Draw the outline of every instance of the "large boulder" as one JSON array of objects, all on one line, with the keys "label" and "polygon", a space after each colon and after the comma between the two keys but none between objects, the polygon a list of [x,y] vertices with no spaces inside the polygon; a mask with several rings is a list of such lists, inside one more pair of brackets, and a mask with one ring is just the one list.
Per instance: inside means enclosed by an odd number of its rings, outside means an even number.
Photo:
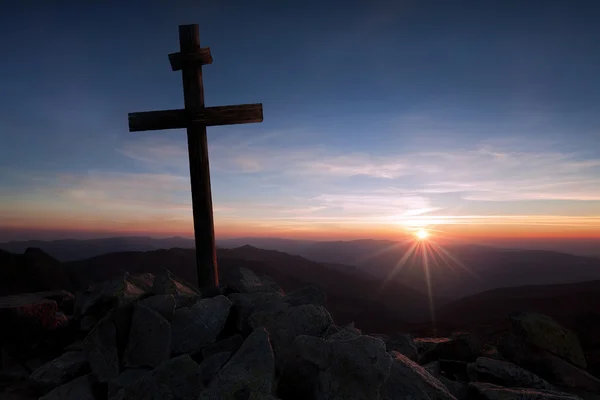
[{"label": "large boulder", "polygon": [[502,361],[483,357],[479,357],[475,362],[468,365],[468,373],[471,380],[474,381],[486,382],[508,387],[531,388],[549,390],[553,389],[552,385],[533,373],[507,361]]},{"label": "large boulder", "polygon": [[158,400],[169,399],[178,400],[197,399],[203,388],[200,369],[197,363],[191,359],[189,355],[185,354],[166,361],[149,373],[146,374],[132,384],[125,387],[115,396],[115,400]]},{"label": "large boulder", "polygon": [[530,343],[538,347],[546,350],[564,359],[581,368],[586,368],[587,364],[577,335],[573,332],[563,327],[551,318],[542,314],[521,312],[511,316],[512,324],[512,330],[514,334],[521,337]]},{"label": "large boulder", "polygon": [[321,336],[333,322],[330,313],[323,307],[310,304],[286,308],[276,312],[256,312],[251,315],[249,319],[250,326],[254,329],[264,326],[270,335],[271,341],[275,355],[278,369],[281,369],[284,364],[288,353],[295,339],[301,335]]},{"label": "large boulder", "polygon": [[328,340],[334,341],[337,340],[349,340],[354,339],[362,335],[362,332],[358,329],[351,326],[341,326],[331,325],[322,336]]},{"label": "large boulder", "polygon": [[90,366],[95,377],[101,382],[106,382],[116,378],[119,374],[119,359],[117,343],[117,334],[114,319],[114,314],[110,313],[100,321],[86,337],[83,343],[83,348]]},{"label": "large boulder", "polygon": [[174,275],[169,270],[165,269],[158,273],[157,273],[153,283],[152,292],[153,294],[158,295],[170,294],[174,296],[177,304],[177,308],[192,306],[200,297],[200,293],[193,285]]},{"label": "large boulder", "polygon": [[124,364],[128,367],[156,367],[169,358],[171,354],[171,327],[169,322],[161,315],[155,311],[139,303],[137,303],[134,309],[128,343],[124,353]]},{"label": "large boulder", "polygon": [[93,388],[94,381],[90,375],[84,375],[54,389],[39,399],[40,400],[96,400]]},{"label": "large boulder", "polygon": [[386,344],[387,351],[394,351],[404,355],[413,361],[418,362],[419,360],[419,354],[413,338],[411,334],[395,332],[385,339],[384,340]]},{"label": "large boulder", "polygon": [[224,296],[220,295],[212,298],[203,299],[199,301],[191,307],[187,307],[181,308],[175,311],[171,325],[171,349],[173,354],[195,353],[200,351],[202,348],[215,342],[217,337],[222,330],[228,317],[231,306],[230,300]]},{"label": "large boulder", "polygon": [[473,398],[488,400],[583,400],[579,397],[571,394],[537,389],[508,388],[487,383],[478,383],[471,383],[470,388],[473,394]]},{"label": "large boulder", "polygon": [[242,267],[237,268],[228,268],[221,271],[219,277],[220,285],[226,288],[229,292],[244,293],[258,293],[256,292],[273,293],[280,292],[273,287],[270,281],[265,282],[258,277],[252,270]]},{"label": "large boulder", "polygon": [[292,306],[295,306],[307,304],[312,304],[316,306],[326,306],[326,294],[321,290],[313,286],[308,286],[296,290],[289,293],[283,298],[284,301]]},{"label": "large boulder", "polygon": [[246,398],[253,392],[267,395],[271,393],[273,386],[275,371],[274,358],[269,339],[269,335],[264,328],[258,328],[248,336],[240,348],[217,374],[210,384],[201,394],[200,399],[205,400],[234,400],[240,398]]},{"label": "large boulder", "polygon": [[94,314],[102,314],[111,309],[117,306],[132,302],[144,295],[147,292],[135,285],[129,274],[125,273],[123,276],[115,279],[93,284],[83,295],[85,299],[80,311],[81,315]]},{"label": "large boulder", "polygon": [[291,351],[280,378],[277,392],[280,397],[287,399],[374,399],[379,398],[380,390],[388,376],[391,364],[391,356],[385,352],[385,345],[382,340],[368,336],[362,336],[346,341],[330,341],[312,336],[302,335],[297,337],[293,344]]},{"label": "large boulder", "polygon": [[275,293],[256,292],[254,293],[234,293],[229,295],[228,297],[232,303],[232,315],[236,329],[240,331],[252,331],[252,329],[247,325],[248,319],[252,313],[260,311],[269,312],[274,312],[288,307],[289,306],[282,301],[283,298],[281,294]]},{"label": "large boulder", "polygon": [[243,336],[236,334],[213,344],[202,349],[202,357],[206,358],[214,354],[225,352],[234,353],[240,348],[244,341]]},{"label": "large boulder", "polygon": [[43,365],[32,372],[30,379],[41,387],[49,389],[59,386],[86,372],[88,365],[87,358],[83,351],[74,351],[65,353],[53,360]]},{"label": "large boulder", "polygon": [[536,374],[550,383],[570,388],[579,389],[595,393],[600,393],[600,380],[583,370],[555,355],[526,341],[522,338],[510,333],[503,338],[499,346],[499,350],[506,359]]},{"label": "large boulder", "polygon": [[151,309],[155,311],[161,315],[169,321],[171,321],[177,304],[175,298],[172,294],[163,294],[161,295],[156,295],[145,298],[139,301],[139,305],[140,304]]},{"label": "large boulder", "polygon": [[128,369],[122,372],[117,378],[113,380],[108,383],[108,398],[112,399],[119,396],[119,392],[124,389],[134,384],[140,380],[144,378],[152,371],[144,368],[134,368],[132,369]]},{"label": "large boulder", "polygon": [[227,362],[228,362],[232,355],[232,352],[225,351],[225,352],[214,353],[207,357],[205,357],[199,365],[201,372],[202,380],[204,385],[208,386],[213,379]]},{"label": "large boulder", "polygon": [[57,314],[58,310],[58,305],[56,301],[47,299],[36,294],[23,294],[3,297],[0,298],[0,335],[0,342],[6,343],[17,344],[30,342],[43,336],[48,332],[64,326],[66,320],[61,314]]},{"label": "large boulder", "polygon": [[393,351],[391,353],[393,360],[388,378],[382,390],[381,400],[399,400],[403,399],[420,400],[455,400],[455,398],[444,385],[424,368],[400,353]]},{"label": "large boulder", "polygon": [[421,363],[426,363],[440,359],[454,360],[468,362],[474,361],[481,355],[482,345],[479,339],[473,334],[465,332],[455,332],[448,338],[419,338],[415,339],[415,345],[419,352]]}]

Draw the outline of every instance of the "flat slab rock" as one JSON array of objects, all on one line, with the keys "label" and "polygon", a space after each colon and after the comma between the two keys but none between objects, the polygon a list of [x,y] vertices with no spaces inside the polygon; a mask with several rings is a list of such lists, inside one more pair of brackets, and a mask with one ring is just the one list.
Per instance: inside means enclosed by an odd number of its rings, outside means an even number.
[{"label": "flat slab rock", "polygon": [[553,386],[532,372],[506,361],[502,361],[483,357],[479,357],[476,362],[468,365],[468,374],[472,381],[488,382],[497,384],[508,387],[531,388],[547,390],[552,390]]},{"label": "flat slab rock", "polygon": [[85,353],[82,351],[74,351],[70,352],[67,352],[55,359],[43,365],[32,372],[30,379],[37,384],[43,387],[53,388],[61,385],[71,380],[82,373],[88,365],[87,359]]},{"label": "flat slab rock", "polygon": [[565,328],[549,317],[541,314],[521,312],[511,316],[512,325],[512,330],[516,335],[521,337],[530,343],[547,350],[581,368],[586,368],[587,364],[577,335],[573,332]]},{"label": "flat slab rock", "polygon": [[161,315],[157,312],[137,302],[134,307],[131,326],[128,343],[124,353],[124,364],[129,367],[156,367],[171,357],[171,327],[169,322]]},{"label": "flat slab rock", "polygon": [[490,400],[583,400],[579,397],[571,394],[553,391],[549,391],[538,389],[510,388],[503,387],[487,383],[471,383],[470,388],[471,392],[479,394],[479,398]]},{"label": "flat slab rock", "polygon": [[86,337],[83,343],[84,351],[93,373],[100,382],[106,382],[116,378],[119,374],[119,360],[117,342],[117,332],[114,321],[114,315],[110,313],[102,319]]},{"label": "flat slab rock", "polygon": [[96,398],[92,390],[93,381],[90,375],[84,375],[54,389],[38,400],[95,400]]},{"label": "flat slab rock", "polygon": [[201,394],[200,400],[234,400],[248,397],[238,397],[252,393],[268,395],[272,390],[275,374],[275,366],[273,353],[269,340],[269,335],[264,328],[258,328],[249,335],[239,349],[218,373],[211,383]]},{"label": "flat slab rock", "polygon": [[166,361],[159,366],[136,381],[123,389],[113,398],[117,400],[153,400],[176,399],[197,399],[203,388],[199,366],[189,355],[185,354]]},{"label": "flat slab rock", "polygon": [[227,297],[220,295],[215,297],[201,300],[191,307],[187,307],[181,308],[175,311],[171,325],[171,350],[174,355],[199,352],[202,348],[214,343],[218,335],[222,331],[230,311],[231,303]]}]

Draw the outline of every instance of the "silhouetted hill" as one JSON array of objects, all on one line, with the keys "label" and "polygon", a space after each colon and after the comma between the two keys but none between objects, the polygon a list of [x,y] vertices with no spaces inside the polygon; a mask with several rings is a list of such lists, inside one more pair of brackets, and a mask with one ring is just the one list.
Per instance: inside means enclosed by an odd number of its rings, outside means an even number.
[{"label": "silhouetted hill", "polygon": [[[310,285],[320,288],[327,294],[329,308],[334,316],[341,322],[345,323],[353,321],[365,331],[384,332],[408,328],[410,321],[423,321],[428,319],[428,301],[424,294],[411,288],[398,284],[389,285],[382,290],[380,281],[362,273],[354,272],[346,272],[326,267],[321,264],[281,252],[258,249],[250,246],[245,246],[235,249],[218,249],[218,257],[220,273],[225,274],[234,267],[248,267],[259,275],[267,275],[274,279],[286,292]],[[82,281],[88,280],[93,281],[108,279],[120,275],[125,271],[132,273],[143,272],[156,272],[167,267],[175,274],[193,283],[197,282],[194,250],[173,248],[169,250],[112,253],[83,260],[64,263]]]}]

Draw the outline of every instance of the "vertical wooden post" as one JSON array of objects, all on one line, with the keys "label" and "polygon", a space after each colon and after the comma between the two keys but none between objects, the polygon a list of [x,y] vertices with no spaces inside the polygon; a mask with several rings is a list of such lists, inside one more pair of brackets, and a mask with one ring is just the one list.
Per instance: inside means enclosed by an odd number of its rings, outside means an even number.
[{"label": "vertical wooden post", "polygon": [[[212,202],[206,126],[198,124],[190,124],[187,128],[187,135],[189,159],[193,212],[193,219],[198,279],[198,288],[210,291],[215,291],[219,285],[217,260],[216,255]],[[182,71],[185,109],[186,113],[193,114],[200,113],[204,107],[204,97],[201,65],[190,67],[184,67]],[[199,32],[198,25],[180,25],[179,30],[180,52],[184,54],[198,52],[200,48]]]}]

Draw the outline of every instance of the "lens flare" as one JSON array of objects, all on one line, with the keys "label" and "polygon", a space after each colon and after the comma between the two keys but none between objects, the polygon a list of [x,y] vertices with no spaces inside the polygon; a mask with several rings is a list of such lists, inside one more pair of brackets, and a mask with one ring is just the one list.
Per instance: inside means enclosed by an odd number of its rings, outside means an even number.
[{"label": "lens flare", "polygon": [[429,234],[426,230],[422,229],[421,229],[414,234],[416,235],[418,239],[422,240],[426,239],[429,235]]}]

